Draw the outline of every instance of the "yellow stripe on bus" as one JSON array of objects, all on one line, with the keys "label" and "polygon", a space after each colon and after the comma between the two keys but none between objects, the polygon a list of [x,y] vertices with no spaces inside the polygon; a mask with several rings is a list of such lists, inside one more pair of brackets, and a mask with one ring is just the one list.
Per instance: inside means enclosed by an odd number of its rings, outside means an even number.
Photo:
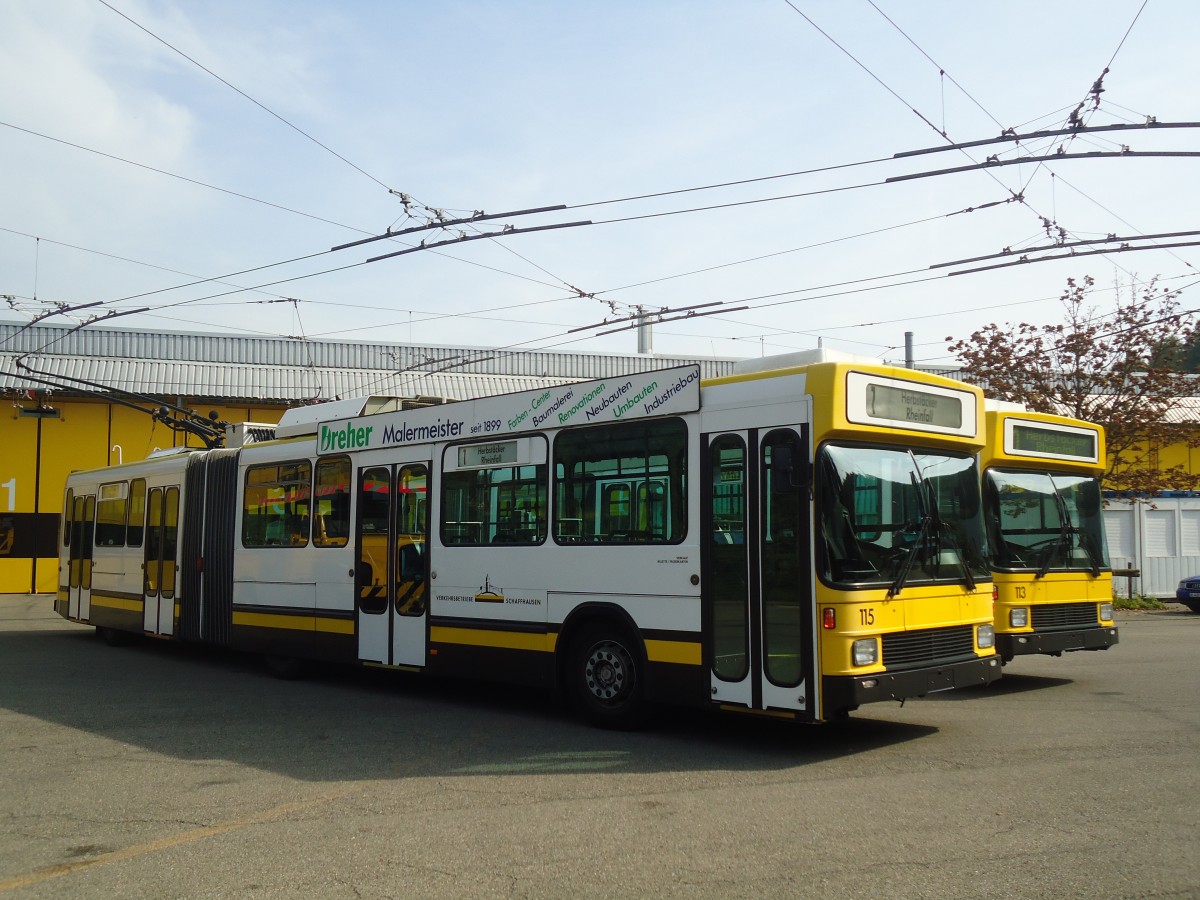
[{"label": "yellow stripe on bus", "polygon": [[355,624],[353,620],[310,616],[300,616],[234,611],[233,616],[233,625],[307,631],[315,631],[338,634],[354,634]]},{"label": "yellow stripe on bus", "polygon": [[536,634],[441,626],[432,626],[430,630],[430,643],[441,643],[545,652],[554,652],[557,634]]},{"label": "yellow stripe on bus", "polygon": [[[431,643],[441,643],[544,652],[554,652],[558,636],[554,634],[534,634],[458,627],[434,626],[430,630]],[[686,642],[655,640],[646,640],[647,659],[651,662],[701,665],[701,645],[696,642]]]},{"label": "yellow stripe on bus", "polygon": [[90,600],[92,606],[99,606],[109,608],[141,613],[144,605],[142,600],[131,600],[100,595],[92,594]]},{"label": "yellow stripe on bus", "polygon": [[338,619],[322,617],[315,617],[315,630],[326,633],[351,635],[355,633],[355,621],[348,619]]},{"label": "yellow stripe on bus", "polygon": [[652,662],[700,665],[702,661],[701,646],[699,642],[689,642],[654,640],[646,640],[645,644],[648,661]]}]

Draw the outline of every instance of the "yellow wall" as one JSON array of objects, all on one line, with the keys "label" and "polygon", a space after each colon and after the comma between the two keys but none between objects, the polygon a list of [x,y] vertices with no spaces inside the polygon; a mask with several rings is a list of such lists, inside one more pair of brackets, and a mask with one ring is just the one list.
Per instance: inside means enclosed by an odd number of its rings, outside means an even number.
[{"label": "yellow wall", "polygon": [[[1123,454],[1123,463],[1118,465],[1114,474],[1105,479],[1105,488],[1119,490],[1126,486],[1121,473],[1147,470],[1165,473],[1175,468],[1185,476],[1200,476],[1200,447],[1189,446],[1188,437],[1182,433],[1179,440],[1168,444],[1153,442],[1133,446]],[[1196,489],[1192,484],[1180,482],[1176,489]]]},{"label": "yellow wall", "polygon": [[[51,404],[60,417],[22,418],[20,408],[33,409],[34,401],[22,401],[0,408],[0,593],[52,592],[57,588],[57,557],[31,553],[36,544],[32,531],[57,532],[66,477],[71,471],[145,459],[153,450],[182,446],[203,447],[200,439],[173,430],[144,412],[99,400],[54,398]],[[277,423],[286,407],[211,405],[197,405],[205,414],[215,409],[223,421]],[[56,539],[48,548],[42,543],[42,552],[57,552]]]},{"label": "yellow wall", "polygon": [[6,407],[0,413],[0,427],[4,432],[0,437],[0,551],[0,591],[30,591],[32,575],[32,560],[14,555],[21,552],[21,530],[24,526],[20,516],[35,510],[35,493],[38,419],[18,417],[20,407]]},{"label": "yellow wall", "polygon": [[1158,451],[1158,464],[1160,468],[1167,469],[1177,466],[1182,466],[1187,473],[1192,474],[1200,473],[1200,448],[1188,447],[1186,443],[1181,442],[1162,447]]}]

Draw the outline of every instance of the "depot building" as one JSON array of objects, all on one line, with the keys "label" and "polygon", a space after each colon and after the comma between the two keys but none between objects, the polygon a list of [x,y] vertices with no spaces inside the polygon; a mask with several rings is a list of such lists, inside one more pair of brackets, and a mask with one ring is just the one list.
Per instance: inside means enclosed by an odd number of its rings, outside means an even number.
[{"label": "depot building", "polygon": [[401,344],[321,341],[92,328],[82,329],[0,322],[0,393],[5,403],[0,418],[0,593],[53,592],[58,586],[58,531],[67,473],[142,459],[157,451],[181,447],[203,448],[261,425],[275,425],[288,408],[362,396],[399,397],[393,408],[413,408],[690,364],[699,365],[702,379],[732,374],[735,360],[633,355],[500,351]]}]

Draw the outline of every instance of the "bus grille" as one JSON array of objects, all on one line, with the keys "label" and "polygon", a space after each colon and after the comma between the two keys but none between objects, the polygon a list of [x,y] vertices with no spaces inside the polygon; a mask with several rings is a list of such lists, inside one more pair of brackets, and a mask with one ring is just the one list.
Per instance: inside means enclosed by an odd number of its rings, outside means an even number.
[{"label": "bus grille", "polygon": [[1037,631],[1074,628],[1081,626],[1098,626],[1096,603],[1062,603],[1060,604],[1036,605],[1031,607],[1032,626]]},{"label": "bus grille", "polygon": [[960,658],[975,658],[974,626],[964,625],[945,628],[918,630],[886,634],[882,635],[883,649],[883,664],[890,669],[918,666],[923,664],[944,662]]}]

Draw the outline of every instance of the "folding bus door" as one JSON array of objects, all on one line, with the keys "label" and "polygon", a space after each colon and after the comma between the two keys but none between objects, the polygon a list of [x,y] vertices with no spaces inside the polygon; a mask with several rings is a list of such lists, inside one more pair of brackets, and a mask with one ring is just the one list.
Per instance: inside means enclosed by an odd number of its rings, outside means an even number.
[{"label": "folding bus door", "polygon": [[68,618],[87,622],[90,616],[90,595],[92,580],[95,515],[95,495],[75,495],[71,515],[71,533],[68,560],[69,591],[68,596]]},{"label": "folding bus door", "polygon": [[147,496],[143,573],[144,616],[143,631],[152,634],[171,635],[174,630],[174,612],[176,593],[180,490],[178,486],[150,487]]},{"label": "folding bus door", "polygon": [[428,507],[427,496],[430,462],[422,462],[372,466],[361,470],[358,483],[358,511],[355,533],[358,556],[355,584],[359,659],[365,662],[401,666],[424,666],[427,657]]},{"label": "folding bus door", "polygon": [[710,667],[710,687],[714,701],[754,709],[774,709],[815,713],[813,610],[809,541],[810,512],[805,477],[808,456],[805,425],[708,435],[702,516],[706,658]]}]

